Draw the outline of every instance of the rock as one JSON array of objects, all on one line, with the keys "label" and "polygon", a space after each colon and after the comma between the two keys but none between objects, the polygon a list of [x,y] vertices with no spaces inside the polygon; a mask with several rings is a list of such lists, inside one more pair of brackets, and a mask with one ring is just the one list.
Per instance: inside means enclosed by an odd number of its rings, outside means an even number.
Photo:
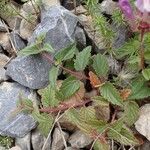
[{"label": "rock", "polygon": [[88,136],[82,132],[81,131],[77,131],[71,135],[68,141],[71,145],[72,147],[77,148],[83,148],[91,144],[93,140]]},{"label": "rock", "polygon": [[[64,144],[61,131],[60,132],[59,128],[55,128],[53,135],[53,139],[52,143],[51,150],[63,150],[64,146]],[[69,134],[63,131],[63,135],[66,141],[67,141],[68,137],[69,139]]]},{"label": "rock", "polygon": [[80,150],[78,149],[71,147],[66,147],[68,148],[63,150]]},{"label": "rock", "polygon": [[[32,146],[34,150],[42,150],[42,148],[46,140],[46,139],[36,128],[33,132],[32,130],[32,135],[31,140]],[[51,138],[47,143],[46,148],[45,146],[45,150],[50,150],[51,140]]]},{"label": "rock", "polygon": [[0,67],[0,83],[9,79],[6,75],[5,76],[6,70],[5,69]]},{"label": "rock", "polygon": [[6,65],[8,60],[9,60],[9,57],[5,56],[7,55],[1,54],[0,55],[0,68],[2,68]]},{"label": "rock", "polygon": [[[20,29],[19,29],[21,37],[24,39],[28,40],[29,38],[32,34],[35,28],[38,23],[38,9],[37,7],[33,7],[32,3],[30,2],[32,1],[28,1],[28,2],[24,4],[22,10],[21,9],[21,14],[27,18],[28,18],[29,12],[32,14],[32,18],[28,19],[28,21],[27,21],[24,19],[23,18],[20,25]],[[38,5],[33,5],[36,6]]]},{"label": "rock", "polygon": [[15,146],[9,149],[10,150],[22,150],[19,146]]},{"label": "rock", "polygon": [[0,115],[1,120],[0,123],[0,135],[6,136],[17,137],[22,137],[26,135],[29,132],[36,127],[36,123],[33,118],[29,115],[21,113],[17,115],[13,115],[13,113],[16,108],[16,104],[19,99],[19,93],[21,93],[25,98],[32,99],[34,102],[35,104],[35,99],[37,98],[35,92],[29,89],[24,87],[17,83],[14,83],[4,82],[0,84],[0,110],[1,108]]},{"label": "rock", "polygon": [[144,136],[150,141],[150,120],[149,122],[150,118],[150,104],[147,104],[143,106],[140,108],[140,113],[139,118],[135,123],[135,127],[138,132]]},{"label": "rock", "polygon": [[2,20],[1,18],[0,21],[0,32],[7,32],[6,28],[7,26]]},{"label": "rock", "polygon": [[26,45],[24,41],[23,42],[23,38],[22,40],[20,36],[17,32],[14,31],[10,33],[10,37],[12,42],[14,46],[16,51],[18,51],[26,47]]},{"label": "rock", "polygon": [[[73,42],[75,42],[75,33],[78,21],[78,18],[70,12],[64,8],[60,6],[53,6],[48,9],[48,10],[43,12],[41,15],[41,23],[38,25],[29,41],[30,44],[35,42],[36,39],[40,34],[45,33],[46,33],[45,40],[44,38],[44,43],[48,43],[57,51],[68,46],[69,45]],[[83,42],[85,39],[85,34],[83,37]],[[80,39],[81,41],[81,36]]]},{"label": "rock", "polygon": [[0,44],[3,48],[5,50],[9,53],[10,52],[11,54],[11,45],[9,39],[9,35],[5,32],[0,32],[0,38],[1,36],[0,40]]},{"label": "rock", "polygon": [[111,0],[106,0],[102,1],[102,3],[100,4],[100,8],[101,12],[109,15],[112,15],[114,12],[118,7],[118,3],[115,2]]},{"label": "rock", "polygon": [[144,142],[139,148],[139,150],[150,150],[150,142],[148,141],[144,141]]},{"label": "rock", "polygon": [[11,61],[11,62],[7,67],[6,74],[14,80],[23,85],[32,89],[38,89],[43,88],[48,85],[49,72],[50,68],[51,65],[41,56],[39,55],[35,55],[37,56],[30,56],[18,57]]},{"label": "rock", "polygon": [[73,10],[75,7],[75,4],[77,6],[80,5],[81,1],[82,0],[76,0],[76,4],[75,3],[74,5],[74,0],[62,0],[62,7],[63,5],[66,9],[71,10]]},{"label": "rock", "polygon": [[28,134],[21,138],[16,138],[15,141],[15,145],[18,145],[21,149],[22,150],[31,150],[31,140],[30,142],[31,138],[31,134],[29,132]]}]

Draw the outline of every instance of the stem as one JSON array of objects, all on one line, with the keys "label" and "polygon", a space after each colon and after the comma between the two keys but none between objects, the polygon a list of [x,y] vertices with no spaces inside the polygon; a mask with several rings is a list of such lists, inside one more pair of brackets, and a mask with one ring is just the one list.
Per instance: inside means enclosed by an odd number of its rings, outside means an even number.
[{"label": "stem", "polygon": [[[82,79],[90,79],[88,77],[83,74],[79,72],[76,72],[64,67],[61,65],[58,66],[68,73],[77,78],[81,80]],[[42,56],[48,60],[50,64],[51,63],[55,65],[55,61],[51,58],[52,57],[48,55],[48,54],[44,52],[43,51]]]},{"label": "stem", "polygon": [[143,71],[144,67],[144,36],[145,30],[143,29],[141,29],[140,42],[141,42],[140,45],[140,52],[139,50],[140,58],[140,69],[142,69]]}]

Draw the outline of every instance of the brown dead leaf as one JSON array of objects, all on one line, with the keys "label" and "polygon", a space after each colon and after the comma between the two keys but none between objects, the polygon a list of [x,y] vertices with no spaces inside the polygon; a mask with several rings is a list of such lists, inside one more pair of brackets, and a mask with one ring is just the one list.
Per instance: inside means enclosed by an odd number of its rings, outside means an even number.
[{"label": "brown dead leaf", "polygon": [[131,89],[124,89],[120,91],[120,95],[123,100],[127,100],[127,99],[131,93]]}]

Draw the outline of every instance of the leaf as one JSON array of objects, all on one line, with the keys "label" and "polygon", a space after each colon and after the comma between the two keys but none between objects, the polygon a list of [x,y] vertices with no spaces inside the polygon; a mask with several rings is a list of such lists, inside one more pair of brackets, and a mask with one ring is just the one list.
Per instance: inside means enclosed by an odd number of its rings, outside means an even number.
[{"label": "leaf", "polygon": [[106,76],[108,72],[109,68],[107,60],[108,59],[104,58],[106,57],[100,54],[97,54],[97,55],[93,57],[93,65],[92,65],[98,77],[99,75],[99,77],[102,76]]},{"label": "leaf", "polygon": [[128,101],[127,103],[126,101],[124,108],[125,110],[123,116],[125,123],[129,126],[133,125],[135,123],[139,116],[139,107],[137,103],[133,101]]},{"label": "leaf", "polygon": [[97,76],[98,75],[95,75],[91,70],[89,73],[89,77],[91,85],[95,88],[99,87],[103,84],[102,83],[100,80]]},{"label": "leaf", "polygon": [[49,114],[44,113],[40,114],[40,113],[34,111],[32,114],[32,115],[36,121],[38,121],[39,124],[38,127],[41,132],[42,134],[43,132],[43,135],[47,136],[52,126],[54,120],[52,116]]},{"label": "leaf", "polygon": [[38,92],[41,96],[42,105],[45,107],[49,107],[49,106],[53,107],[58,105],[59,101],[56,97],[55,89],[49,84],[46,88],[38,90]]},{"label": "leaf", "polygon": [[17,53],[20,54],[18,55],[25,56],[34,55],[42,52],[44,50],[40,49],[39,45],[34,44],[30,44],[32,45],[26,47]]},{"label": "leaf", "polygon": [[77,54],[76,59],[74,61],[74,66],[77,71],[81,71],[84,70],[87,65],[88,65],[91,54],[91,46],[89,46],[87,47],[81,51],[81,52]]},{"label": "leaf", "polygon": [[77,50],[76,46],[74,43],[72,44],[66,48],[65,48],[61,50],[55,54],[55,59],[59,62],[63,61],[68,60],[74,57],[74,55]]},{"label": "leaf", "polygon": [[143,72],[142,73],[143,75],[146,80],[150,80],[150,69],[145,69],[141,71]]},{"label": "leaf", "polygon": [[115,88],[110,82],[106,82],[105,84],[100,87],[100,91],[102,96],[110,102],[115,105],[124,106],[122,104],[122,100],[119,93]]},{"label": "leaf", "polygon": [[139,79],[134,80],[131,85],[131,92],[132,90],[130,97],[129,95],[128,99],[142,99],[150,96],[150,89],[147,84],[143,78],[139,78]]},{"label": "leaf", "polygon": [[42,51],[44,51],[54,53],[55,52],[51,45],[47,43],[45,43],[42,49]]},{"label": "leaf", "polygon": [[50,71],[49,74],[49,80],[52,87],[55,88],[56,86],[56,81],[58,76],[59,68],[60,67],[57,67],[53,66]]},{"label": "leaf", "polygon": [[109,144],[101,140],[97,140],[95,144],[94,145],[94,150],[110,150],[110,148]]},{"label": "leaf", "polygon": [[111,139],[113,139],[122,144],[127,145],[134,145],[132,146],[140,144],[139,143],[139,142],[133,134],[132,131],[130,131],[127,127],[123,126],[120,132],[119,132],[116,130],[112,128],[110,128],[110,129],[107,133],[108,137]]},{"label": "leaf", "polygon": [[75,95],[75,93],[80,87],[80,82],[73,77],[68,77],[68,78],[64,80],[61,87],[60,88],[60,92],[63,93],[64,97],[64,99],[66,99],[73,95],[74,93]]}]

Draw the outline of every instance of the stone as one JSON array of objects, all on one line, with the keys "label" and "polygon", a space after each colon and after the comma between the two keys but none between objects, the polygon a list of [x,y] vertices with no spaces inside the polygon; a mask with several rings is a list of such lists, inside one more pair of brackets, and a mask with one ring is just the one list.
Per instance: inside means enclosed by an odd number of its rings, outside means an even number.
[{"label": "stone", "polygon": [[68,141],[70,143],[72,147],[77,148],[83,148],[91,144],[93,140],[88,136],[82,132],[78,130],[79,131],[77,131],[71,135]]},{"label": "stone", "polygon": [[7,32],[6,27],[8,26],[2,21],[4,20],[0,19],[0,32]]},{"label": "stone", "polygon": [[5,50],[8,52],[12,51],[11,50],[11,46],[8,33],[6,32],[0,32],[0,44],[3,48]]},{"label": "stone", "polygon": [[31,115],[29,115],[21,113],[14,115],[13,115],[16,108],[16,104],[19,99],[19,93],[21,93],[25,99],[26,98],[30,99],[34,102],[32,103],[36,103],[36,101],[35,101],[37,98],[36,94],[34,91],[27,88],[17,83],[4,82],[0,84],[0,119],[1,117],[0,126],[0,135],[4,136],[17,137],[22,137],[24,136],[38,125]]},{"label": "stone", "polygon": [[135,123],[135,127],[138,132],[144,136],[150,141],[150,104],[147,104],[143,105],[140,109],[140,114],[138,119]]},{"label": "stone", "polygon": [[0,55],[0,68],[6,67],[4,66],[6,65],[8,60],[9,60],[9,57],[5,56],[7,55],[1,54]]},{"label": "stone", "polygon": [[17,145],[23,150],[31,150],[31,133],[28,133],[28,134],[21,138],[16,138],[15,141],[15,145]]},{"label": "stone", "polygon": [[[51,150],[63,150],[64,146],[64,144],[61,131],[60,132],[59,128],[55,128],[53,135],[53,139],[52,143]],[[69,139],[69,134],[63,131],[63,135],[66,141],[67,141],[68,137]]]},{"label": "stone", "polygon": [[68,148],[63,150],[79,150],[79,149],[71,147],[66,147]]},{"label": "stone", "polygon": [[17,145],[13,147],[8,150],[23,150],[18,146]]},{"label": "stone", "polygon": [[23,85],[32,89],[38,89],[46,87],[48,84],[49,72],[51,65],[40,55],[36,55],[34,56],[24,56],[22,57],[20,56],[11,61],[11,63],[7,65],[6,75],[7,75],[13,79],[15,81],[16,81],[22,85]]},{"label": "stone", "polygon": [[109,15],[112,15],[114,12],[118,7],[118,3],[115,2],[111,0],[106,0],[102,1],[102,3],[100,4],[100,8],[101,12]]},{"label": "stone", "polygon": [[71,10],[73,10],[75,7],[75,4],[77,6],[80,5],[81,1],[82,0],[76,0],[76,4],[75,3],[74,5],[74,0],[62,0],[62,7],[63,5],[66,9]]},{"label": "stone", "polygon": [[[30,2],[32,1],[28,1],[28,2],[24,4],[21,10],[21,14],[27,18],[29,14],[29,11],[32,15],[32,18],[31,18],[27,21],[24,19],[21,20],[20,27],[19,32],[20,30],[20,35],[23,39],[28,40],[32,34],[35,28],[38,23],[38,9],[37,7],[33,7],[32,3]],[[38,5],[33,5],[36,6]]]},{"label": "stone", "polygon": [[0,67],[0,83],[9,79],[6,75],[5,72],[6,74],[6,70],[5,69]]},{"label": "stone", "polygon": [[139,148],[139,150],[149,150],[150,148],[150,142],[148,141],[144,141],[144,142]]},{"label": "stone", "polygon": [[[42,150],[42,148],[46,140],[46,137],[41,134],[38,129],[36,129],[32,131],[31,142],[32,146],[34,150]],[[44,150],[50,150],[51,140],[50,138],[49,141],[48,141],[46,146]]]},{"label": "stone", "polygon": [[20,36],[17,32],[14,31],[10,33],[10,37],[13,44],[15,48],[15,49],[17,52],[22,49],[26,47],[26,45],[22,38]]},{"label": "stone", "polygon": [[[30,44],[34,43],[36,39],[40,34],[45,33],[46,35],[44,41],[44,43],[48,43],[49,44],[57,51],[68,46],[69,45],[73,42],[75,42],[76,36],[75,38],[75,33],[78,21],[79,21],[77,17],[69,11],[64,8],[61,6],[53,6],[48,9],[48,10],[43,12],[41,15],[41,23],[38,25],[29,41],[29,45]],[[83,35],[83,40],[85,40],[85,35]],[[80,39],[81,41],[81,36]]]}]

